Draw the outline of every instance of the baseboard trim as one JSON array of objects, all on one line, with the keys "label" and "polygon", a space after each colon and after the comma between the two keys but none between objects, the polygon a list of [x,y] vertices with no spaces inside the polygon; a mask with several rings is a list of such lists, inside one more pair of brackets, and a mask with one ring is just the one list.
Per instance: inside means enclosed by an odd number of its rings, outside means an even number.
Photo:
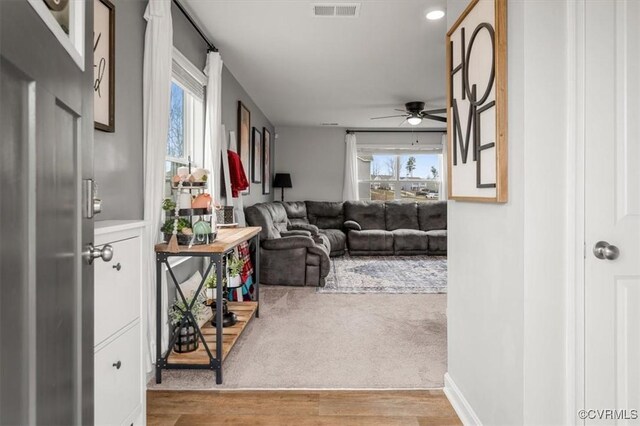
[{"label": "baseboard trim", "polygon": [[461,421],[466,426],[474,425],[481,426],[482,424],[480,420],[449,374],[445,372],[444,381],[445,385],[444,388],[444,392]]}]

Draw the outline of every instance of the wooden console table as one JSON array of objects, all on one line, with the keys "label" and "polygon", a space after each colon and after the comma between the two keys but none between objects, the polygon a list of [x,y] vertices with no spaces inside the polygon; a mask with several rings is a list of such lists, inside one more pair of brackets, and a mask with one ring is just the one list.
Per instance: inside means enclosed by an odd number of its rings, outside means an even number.
[{"label": "wooden console table", "polygon": [[[259,317],[259,288],[260,252],[259,239],[260,227],[235,228],[219,229],[216,240],[212,244],[188,246],[179,246],[179,252],[168,252],[166,243],[155,245],[156,259],[156,340],[156,382],[161,383],[163,369],[210,369],[216,371],[216,384],[222,384],[222,363],[244,330],[246,325],[254,316]],[[249,241],[253,243],[253,248],[250,248],[254,271],[255,301],[249,302],[228,302],[229,310],[237,311],[238,321],[234,326],[223,328],[223,303],[217,303],[215,316],[217,326],[213,327],[209,322],[200,329],[192,311],[211,269],[215,266],[217,283],[223,283],[223,259],[232,250],[240,244]],[[190,318],[196,329],[199,345],[196,351],[188,353],[175,353],[173,347],[178,336],[172,331],[169,346],[163,354],[162,343],[162,330],[166,325],[162,323],[162,265],[165,265],[178,295],[187,307],[185,314]],[[188,303],[168,261],[169,257],[204,257],[211,260],[191,302]],[[216,300],[223,300],[223,285],[216,285]],[[210,346],[215,344],[215,354],[212,353]]]}]

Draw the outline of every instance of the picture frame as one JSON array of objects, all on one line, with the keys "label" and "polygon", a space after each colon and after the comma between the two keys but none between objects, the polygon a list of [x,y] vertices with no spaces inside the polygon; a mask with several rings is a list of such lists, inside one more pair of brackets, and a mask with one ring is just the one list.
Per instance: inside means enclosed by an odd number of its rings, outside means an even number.
[{"label": "picture frame", "polygon": [[253,127],[252,132],[252,183],[262,183],[262,173],[263,169],[262,164],[263,159],[262,152],[263,147],[262,144],[262,134],[257,128]]},{"label": "picture frame", "polygon": [[507,0],[472,0],[448,32],[446,36],[447,97],[448,199],[458,201],[504,203],[508,202],[507,111]]},{"label": "picture frame", "polygon": [[262,157],[263,166],[262,170],[263,174],[262,179],[262,191],[263,195],[269,195],[271,191],[272,174],[271,171],[271,134],[269,130],[265,127],[263,127],[263,142]]},{"label": "picture frame", "polygon": [[39,16],[61,45],[82,71],[85,71],[85,13],[86,7],[85,2],[78,1],[58,0],[26,0],[27,2]]},{"label": "picture frame", "polygon": [[[241,101],[238,101],[238,122],[237,126],[238,138],[238,151],[245,173],[250,172],[251,168],[251,112]],[[250,193],[250,188],[241,193],[246,195]]]},{"label": "picture frame", "polygon": [[107,132],[115,132],[115,5],[108,0],[94,0],[94,37],[93,41],[94,61],[93,65],[94,73],[94,125],[95,129]]}]

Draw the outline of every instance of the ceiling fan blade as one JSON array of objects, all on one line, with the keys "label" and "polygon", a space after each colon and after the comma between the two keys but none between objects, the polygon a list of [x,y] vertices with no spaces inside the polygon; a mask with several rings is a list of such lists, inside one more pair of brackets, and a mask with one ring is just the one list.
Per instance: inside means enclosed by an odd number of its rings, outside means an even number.
[{"label": "ceiling fan blade", "polygon": [[406,113],[408,112],[404,109],[395,109],[393,110]]},{"label": "ceiling fan blade", "polygon": [[446,123],[447,122],[447,118],[430,114],[423,111],[422,114],[421,113],[423,119],[428,119],[432,120]]},{"label": "ceiling fan blade", "polygon": [[440,109],[423,110],[422,113],[425,114],[443,114],[447,112],[446,108],[438,108]]},{"label": "ceiling fan blade", "polygon": [[382,119],[390,118],[405,117],[406,115],[404,114],[402,115],[397,115],[389,116],[377,117],[371,118],[371,120]]},{"label": "ceiling fan blade", "polygon": [[397,126],[400,127],[406,122],[407,122],[408,118],[408,117],[406,118]]}]

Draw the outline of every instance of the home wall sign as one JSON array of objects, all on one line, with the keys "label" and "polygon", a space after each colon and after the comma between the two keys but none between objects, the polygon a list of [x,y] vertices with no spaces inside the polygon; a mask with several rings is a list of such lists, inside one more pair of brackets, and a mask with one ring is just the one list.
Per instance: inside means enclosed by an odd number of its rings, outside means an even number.
[{"label": "home wall sign", "polygon": [[472,0],[446,35],[447,72],[447,126],[449,162],[448,166],[448,197],[453,200],[504,203],[508,200],[507,155],[507,0]]},{"label": "home wall sign", "polygon": [[94,71],[94,128],[110,132],[115,132],[115,63],[114,59],[115,45],[115,12],[114,5],[108,0],[94,0],[94,37],[93,41],[94,61],[93,67]]}]

